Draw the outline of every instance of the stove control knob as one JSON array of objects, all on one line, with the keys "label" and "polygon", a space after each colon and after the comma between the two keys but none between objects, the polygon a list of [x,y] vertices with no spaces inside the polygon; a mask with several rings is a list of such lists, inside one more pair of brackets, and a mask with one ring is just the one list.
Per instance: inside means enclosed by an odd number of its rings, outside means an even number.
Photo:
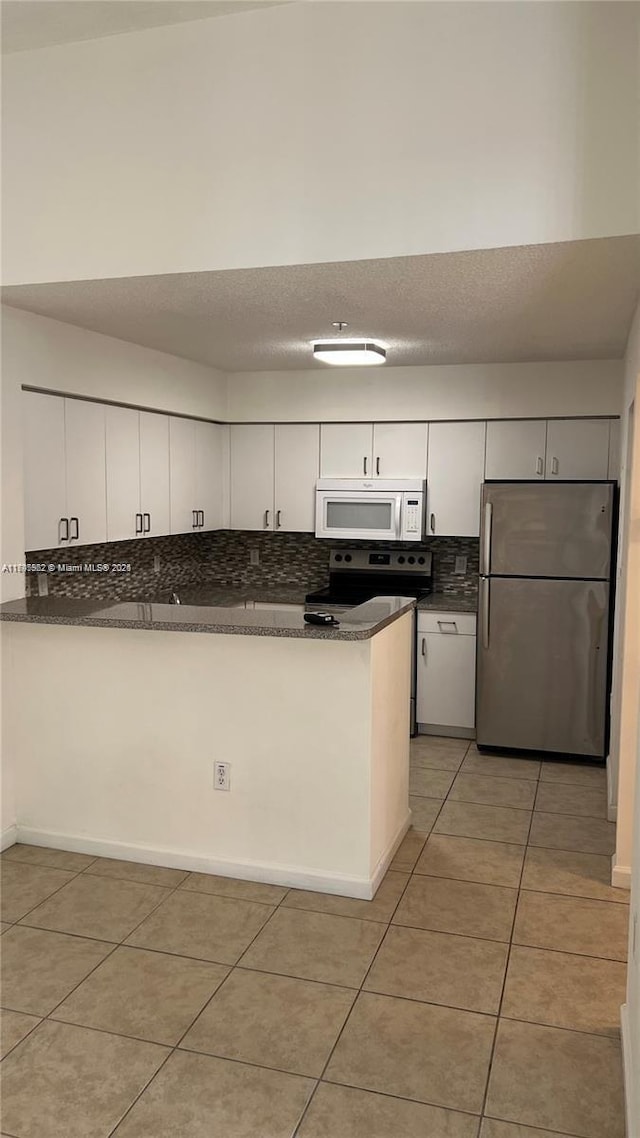
[{"label": "stove control knob", "polygon": [[412,565],[415,564],[415,557],[411,555],[411,556],[408,557],[408,563]]},{"label": "stove control knob", "polygon": [[346,554],[344,558],[345,562],[351,562],[352,560],[352,555],[350,554]]},{"label": "stove control knob", "polygon": [[420,556],[418,559],[418,564],[423,565],[425,564],[425,558],[424,556]]},{"label": "stove control knob", "polygon": [[338,554],[335,555],[335,561],[337,562],[341,562],[343,558],[343,555],[338,553]]},{"label": "stove control knob", "polygon": [[398,558],[398,564],[404,564],[405,562],[405,557],[401,555]]}]

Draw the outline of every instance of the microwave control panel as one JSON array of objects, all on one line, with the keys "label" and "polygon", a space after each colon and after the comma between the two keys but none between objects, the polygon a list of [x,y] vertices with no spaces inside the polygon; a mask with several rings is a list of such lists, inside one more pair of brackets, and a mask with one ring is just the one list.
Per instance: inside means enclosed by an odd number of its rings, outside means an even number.
[{"label": "microwave control panel", "polygon": [[405,534],[419,534],[421,531],[421,504],[419,498],[406,496],[404,504],[403,517],[403,529]]}]

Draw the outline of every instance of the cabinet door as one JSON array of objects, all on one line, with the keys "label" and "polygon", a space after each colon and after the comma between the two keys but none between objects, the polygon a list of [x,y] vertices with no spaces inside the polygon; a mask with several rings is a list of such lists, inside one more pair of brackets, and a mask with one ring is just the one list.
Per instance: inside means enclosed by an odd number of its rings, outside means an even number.
[{"label": "cabinet door", "polygon": [[170,502],[169,417],[151,412],[140,412],[139,417],[140,447],[140,508],[145,515],[145,536],[161,536],[171,533]]},{"label": "cabinet door", "polygon": [[243,530],[273,530],[274,523],[274,425],[243,424],[230,426],[230,458],[231,528]]},{"label": "cabinet door", "polygon": [[23,391],[24,483],[25,546],[28,551],[53,548],[68,543],[59,541],[65,532],[65,526],[60,524],[66,513],[65,441],[64,434],[64,398]]},{"label": "cabinet door", "polygon": [[609,420],[604,419],[596,420],[550,420],[547,425],[546,479],[570,479],[575,480],[606,479],[608,475],[609,443]]},{"label": "cabinet door", "polygon": [[489,421],[487,425],[485,478],[496,480],[528,480],[544,477],[546,441],[546,420],[524,421],[512,421]]},{"label": "cabinet door", "polygon": [[195,532],[196,491],[195,476],[195,421],[171,416],[169,423],[170,485],[170,512],[171,534]]},{"label": "cabinet door", "polygon": [[417,673],[417,719],[419,724],[467,729],[473,729],[475,721],[475,636],[427,632],[418,634]]},{"label": "cabinet door", "polygon": [[428,427],[426,423],[376,423],[373,429],[373,474],[385,478],[426,478],[427,458],[427,441]]},{"label": "cabinet door", "polygon": [[482,422],[436,423],[429,426],[429,450],[427,472],[427,530],[430,534],[452,536],[480,536],[480,498],[484,472],[486,424]]},{"label": "cabinet door", "polygon": [[320,468],[321,477],[338,478],[360,478],[373,476],[372,448],[373,440],[373,428],[371,423],[337,423],[321,425]]},{"label": "cabinet door", "polygon": [[315,493],[319,464],[319,426],[310,424],[285,424],[275,426],[275,490],[276,528],[292,532],[315,532]]},{"label": "cabinet door", "polygon": [[196,422],[196,508],[201,511],[200,518],[200,528],[211,530],[221,528],[223,521],[223,493],[226,482],[223,467],[224,450],[223,443],[224,428],[218,424],[203,422]]},{"label": "cabinet door", "polygon": [[132,539],[141,532],[142,526],[140,499],[140,458],[139,411],[124,407],[106,406],[105,410],[106,448],[107,540],[112,541]]},{"label": "cabinet door", "polygon": [[70,545],[104,543],[107,539],[105,405],[76,399],[65,399],[65,437],[67,504],[67,512],[70,522]]}]

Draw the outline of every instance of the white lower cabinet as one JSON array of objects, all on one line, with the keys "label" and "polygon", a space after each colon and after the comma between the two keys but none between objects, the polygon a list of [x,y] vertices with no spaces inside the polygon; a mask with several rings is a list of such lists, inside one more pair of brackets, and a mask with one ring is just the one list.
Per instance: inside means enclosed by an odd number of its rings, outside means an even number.
[{"label": "white lower cabinet", "polygon": [[417,714],[418,728],[437,733],[443,727],[447,734],[469,736],[473,731],[475,723],[476,616],[469,614],[443,612],[418,612],[417,670]]}]

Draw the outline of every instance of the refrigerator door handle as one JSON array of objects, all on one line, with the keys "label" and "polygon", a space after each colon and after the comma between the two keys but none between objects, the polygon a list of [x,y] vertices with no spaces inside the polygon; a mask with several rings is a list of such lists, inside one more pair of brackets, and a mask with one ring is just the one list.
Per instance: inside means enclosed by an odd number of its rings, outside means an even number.
[{"label": "refrigerator door handle", "polygon": [[483,562],[482,573],[487,576],[491,571],[491,549],[492,527],[492,502],[485,502],[483,542]]},{"label": "refrigerator door handle", "polygon": [[489,630],[490,608],[490,579],[482,575],[480,579],[481,601],[481,616],[482,638],[482,646],[486,651],[489,647]]}]

